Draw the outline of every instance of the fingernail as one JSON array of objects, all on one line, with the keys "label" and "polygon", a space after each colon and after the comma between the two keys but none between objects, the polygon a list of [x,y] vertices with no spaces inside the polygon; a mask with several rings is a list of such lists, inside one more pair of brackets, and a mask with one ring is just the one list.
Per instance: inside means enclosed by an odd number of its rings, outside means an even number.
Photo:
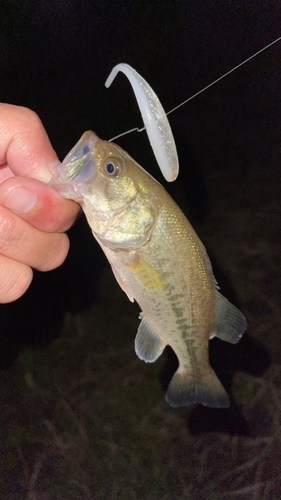
[{"label": "fingernail", "polygon": [[37,171],[36,176],[33,177],[47,184],[49,183],[55,173],[57,173],[57,167],[62,163],[57,159],[49,164],[48,163],[48,168],[45,167],[43,170],[43,168]]},{"label": "fingernail", "polygon": [[4,206],[17,214],[22,214],[26,213],[31,210],[34,206],[37,200],[37,196],[35,193],[24,187],[19,187],[10,192],[6,198],[4,202]]},{"label": "fingernail", "polygon": [[57,169],[61,164],[61,163],[58,159],[56,160],[50,164],[49,165],[49,169],[53,175],[56,174],[57,174]]}]

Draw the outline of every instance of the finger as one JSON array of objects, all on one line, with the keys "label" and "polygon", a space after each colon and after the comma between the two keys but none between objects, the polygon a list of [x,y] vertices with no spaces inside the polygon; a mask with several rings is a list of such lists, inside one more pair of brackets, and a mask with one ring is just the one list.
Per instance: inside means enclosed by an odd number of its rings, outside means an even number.
[{"label": "finger", "polygon": [[23,295],[28,288],[32,280],[33,274],[32,269],[28,266],[19,262],[17,262],[5,256],[0,255],[0,303],[7,303],[12,302],[16,300]]},{"label": "finger", "polygon": [[39,181],[22,177],[13,177],[0,184],[0,205],[7,208],[18,215],[33,226],[43,231],[50,232],[65,232],[72,226],[81,210],[80,206],[74,202],[63,198],[51,187]]},{"label": "finger", "polygon": [[14,176],[13,172],[11,170],[7,164],[7,163],[2,164],[4,165],[0,165],[0,183],[1,183],[5,180],[9,178]]},{"label": "finger", "polygon": [[6,162],[14,175],[26,176],[38,179],[44,182],[48,183],[52,176],[49,166],[59,161],[40,119],[36,113],[27,108],[12,105],[8,104],[0,103],[0,163],[2,166]]},{"label": "finger", "polygon": [[69,241],[66,234],[54,233],[48,233],[40,230],[32,226],[20,217],[3,207],[0,207],[0,254],[27,265],[42,271],[48,271],[60,266],[65,259],[69,249]]}]

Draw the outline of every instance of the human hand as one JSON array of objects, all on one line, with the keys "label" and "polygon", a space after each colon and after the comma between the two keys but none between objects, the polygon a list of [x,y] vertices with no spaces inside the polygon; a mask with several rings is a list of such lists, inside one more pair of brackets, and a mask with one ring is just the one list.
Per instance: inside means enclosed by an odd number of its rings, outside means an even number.
[{"label": "human hand", "polygon": [[32,267],[41,271],[48,271],[60,266],[67,256],[69,245],[69,241],[65,231],[70,228],[80,211],[80,207],[75,202],[64,199],[47,184],[52,176],[52,170],[59,162],[55,152],[52,147],[46,132],[38,116],[32,111],[26,108],[0,103],[0,303],[6,303],[14,301],[24,294],[32,280],[33,274]]}]

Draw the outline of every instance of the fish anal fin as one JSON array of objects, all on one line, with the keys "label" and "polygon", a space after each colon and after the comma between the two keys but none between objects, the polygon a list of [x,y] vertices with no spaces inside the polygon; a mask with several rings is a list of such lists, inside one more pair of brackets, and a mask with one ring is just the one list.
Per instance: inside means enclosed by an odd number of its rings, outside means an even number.
[{"label": "fish anal fin", "polygon": [[137,255],[136,255],[133,261],[125,265],[134,275],[139,282],[147,289],[157,291],[165,289],[167,285],[167,283],[163,276],[153,267],[144,260]]},{"label": "fish anal fin", "polygon": [[158,334],[156,334],[148,324],[142,314],[140,316],[142,319],[138,329],[135,341],[135,350],[137,355],[140,359],[150,363],[155,362],[162,353],[166,345],[163,341]]},{"label": "fish anal fin", "polygon": [[134,298],[132,294],[128,288],[127,287],[120,275],[116,269],[113,265],[111,265],[113,273],[118,283],[122,290],[126,293],[128,297],[131,302],[134,302]]},{"label": "fish anal fin", "polygon": [[223,386],[213,370],[210,371],[206,377],[198,378],[186,373],[181,373],[178,369],[170,382],[166,396],[166,400],[171,407],[191,406],[197,404],[201,404],[205,406],[220,408],[226,408],[230,406],[229,398]]},{"label": "fish anal fin", "polygon": [[223,340],[230,343],[235,344],[239,341],[245,331],[247,327],[247,322],[245,318],[238,308],[237,308],[232,304],[223,296],[218,292],[216,292],[216,307],[215,311],[216,317],[215,326],[215,330],[212,334]]}]

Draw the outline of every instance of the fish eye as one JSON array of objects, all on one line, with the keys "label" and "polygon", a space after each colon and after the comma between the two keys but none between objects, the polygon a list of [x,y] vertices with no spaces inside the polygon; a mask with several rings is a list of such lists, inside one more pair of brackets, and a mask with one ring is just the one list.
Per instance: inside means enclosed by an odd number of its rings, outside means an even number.
[{"label": "fish eye", "polygon": [[122,170],[121,164],[117,159],[113,158],[109,158],[105,160],[103,164],[103,168],[106,174],[107,174],[111,177],[117,177],[121,174],[121,170]]}]

